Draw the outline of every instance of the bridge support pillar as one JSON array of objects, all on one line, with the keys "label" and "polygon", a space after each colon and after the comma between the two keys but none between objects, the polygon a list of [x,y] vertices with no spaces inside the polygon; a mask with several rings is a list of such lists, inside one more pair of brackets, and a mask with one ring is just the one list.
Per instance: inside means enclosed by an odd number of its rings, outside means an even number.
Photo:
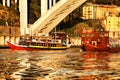
[{"label": "bridge support pillar", "polygon": [[49,0],[49,10],[54,4],[55,6],[56,0]]},{"label": "bridge support pillar", "polygon": [[[20,31],[21,35],[29,34],[28,29],[28,10],[27,6],[28,8],[27,4],[27,0],[19,0],[19,5],[20,9],[19,7],[20,11]],[[43,1],[44,1],[45,0],[43,0]]]},{"label": "bridge support pillar", "polygon": [[17,1],[19,0],[15,0],[15,3],[19,2]]},{"label": "bridge support pillar", "polygon": [[57,0],[53,0],[53,5],[55,5],[56,1]]},{"label": "bridge support pillar", "polygon": [[41,0],[41,15],[43,15],[47,12],[48,8],[48,0]]},{"label": "bridge support pillar", "polygon": [[9,8],[11,4],[11,0],[2,0],[3,7],[4,6],[8,6]]},{"label": "bridge support pillar", "polygon": [[52,3],[51,5],[52,1],[53,0],[49,0],[49,9],[52,7]]},{"label": "bridge support pillar", "polygon": [[12,0],[7,0],[7,6],[10,7],[11,1]]},{"label": "bridge support pillar", "polygon": [[5,6],[5,0],[2,0],[3,6]]}]

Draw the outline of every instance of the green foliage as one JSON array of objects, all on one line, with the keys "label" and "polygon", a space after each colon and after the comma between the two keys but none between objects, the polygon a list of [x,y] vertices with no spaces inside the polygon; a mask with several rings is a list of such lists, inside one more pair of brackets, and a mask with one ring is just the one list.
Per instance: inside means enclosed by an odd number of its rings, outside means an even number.
[{"label": "green foliage", "polygon": [[6,25],[5,22],[5,20],[4,19],[0,19],[0,25]]},{"label": "green foliage", "polygon": [[78,36],[76,37],[81,36],[81,34],[84,28],[85,29],[92,29],[88,26],[89,25],[83,22],[80,22],[76,24],[72,27],[67,29],[67,32],[69,36]]},{"label": "green foliage", "polygon": [[[1,13],[0,18],[0,25],[9,26],[13,26],[19,27],[20,22],[19,24],[20,20],[19,22],[20,19],[19,16],[19,11],[17,7],[18,7],[17,4],[12,4],[11,7],[4,6],[0,4]],[[17,25],[18,26],[16,26],[16,25]]]},{"label": "green foliage", "polygon": [[68,28],[66,32],[67,32],[69,36],[75,36],[74,32],[75,26],[74,26],[70,28]]},{"label": "green foliage", "polygon": [[3,9],[3,7],[0,3],[0,9]]},{"label": "green foliage", "polygon": [[40,0],[31,0],[30,4],[29,2],[30,7],[29,5],[30,10],[29,11],[29,23],[31,24],[35,22],[40,16],[41,15],[40,12]]},{"label": "green foliage", "polygon": [[83,30],[84,29],[89,30],[94,29],[96,31],[100,31],[101,29],[104,30],[104,28],[102,26],[100,21],[98,20],[85,20],[87,21],[83,21],[76,24],[70,28],[67,29],[67,32],[69,36],[77,36],[78,37],[79,36],[80,37]]},{"label": "green foliage", "polygon": [[88,26],[89,25],[82,22],[80,23],[79,23],[75,25],[74,34],[77,36],[81,36],[81,34],[84,28],[85,29],[90,29],[90,27]]}]

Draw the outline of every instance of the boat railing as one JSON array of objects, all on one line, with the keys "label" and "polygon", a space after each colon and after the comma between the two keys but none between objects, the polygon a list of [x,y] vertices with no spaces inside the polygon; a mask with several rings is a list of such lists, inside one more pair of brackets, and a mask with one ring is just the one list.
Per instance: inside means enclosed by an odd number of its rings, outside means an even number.
[{"label": "boat railing", "polygon": [[110,47],[112,48],[116,47],[114,48],[119,47],[120,47],[120,40],[110,38],[109,43]]}]

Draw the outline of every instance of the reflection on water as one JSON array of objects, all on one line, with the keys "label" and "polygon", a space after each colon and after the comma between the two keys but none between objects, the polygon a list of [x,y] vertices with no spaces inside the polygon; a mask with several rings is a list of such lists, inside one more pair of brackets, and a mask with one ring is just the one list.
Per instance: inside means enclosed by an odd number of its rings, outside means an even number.
[{"label": "reflection on water", "polygon": [[79,52],[79,48],[71,48],[71,49],[60,51],[62,50],[50,51],[52,50],[46,51],[11,51],[10,49],[6,49],[0,50],[0,80],[2,79],[17,80],[119,80],[120,78],[120,53],[110,53],[102,52],[104,53],[94,52]]},{"label": "reflection on water", "polygon": [[109,64],[108,66],[109,61],[110,53],[101,53],[95,52],[97,53],[88,52],[83,55],[82,56],[83,60],[82,58],[83,65],[82,66],[83,71],[84,69],[88,69],[95,70],[96,69],[102,70],[106,69],[104,70],[109,69]]},{"label": "reflection on water", "polygon": [[82,76],[80,79],[92,80],[96,79],[101,80],[109,80],[109,77],[106,75],[105,74],[110,72],[108,72],[109,70],[109,64],[108,64],[110,61],[110,53],[104,53],[106,52],[102,53],[94,52],[95,53],[91,52],[88,52],[83,55],[82,56],[83,60],[82,58],[83,65],[82,66],[82,70],[85,70],[83,71],[88,73],[87,74],[86,76]]}]

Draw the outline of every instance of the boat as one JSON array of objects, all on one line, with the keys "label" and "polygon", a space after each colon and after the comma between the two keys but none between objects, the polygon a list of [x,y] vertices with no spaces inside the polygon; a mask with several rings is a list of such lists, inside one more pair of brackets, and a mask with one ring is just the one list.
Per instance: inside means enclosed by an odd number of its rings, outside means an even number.
[{"label": "boat", "polygon": [[[109,31],[100,31],[88,30],[84,31],[84,29],[82,33],[81,45],[81,49],[84,51],[91,51],[106,52],[119,52],[120,51],[120,47],[119,40],[114,39],[109,36]],[[116,44],[117,43],[119,44]]]},{"label": "boat", "polygon": [[17,44],[7,41],[8,46],[13,50],[65,50],[69,48],[70,46],[70,44],[68,44],[67,40],[68,42],[67,38],[67,34],[62,32],[58,32],[54,34],[56,35],[54,36],[53,36],[50,38],[49,39],[43,38],[39,40],[37,38],[37,40],[30,37],[32,39],[26,39],[22,38],[20,39],[18,44]]}]

